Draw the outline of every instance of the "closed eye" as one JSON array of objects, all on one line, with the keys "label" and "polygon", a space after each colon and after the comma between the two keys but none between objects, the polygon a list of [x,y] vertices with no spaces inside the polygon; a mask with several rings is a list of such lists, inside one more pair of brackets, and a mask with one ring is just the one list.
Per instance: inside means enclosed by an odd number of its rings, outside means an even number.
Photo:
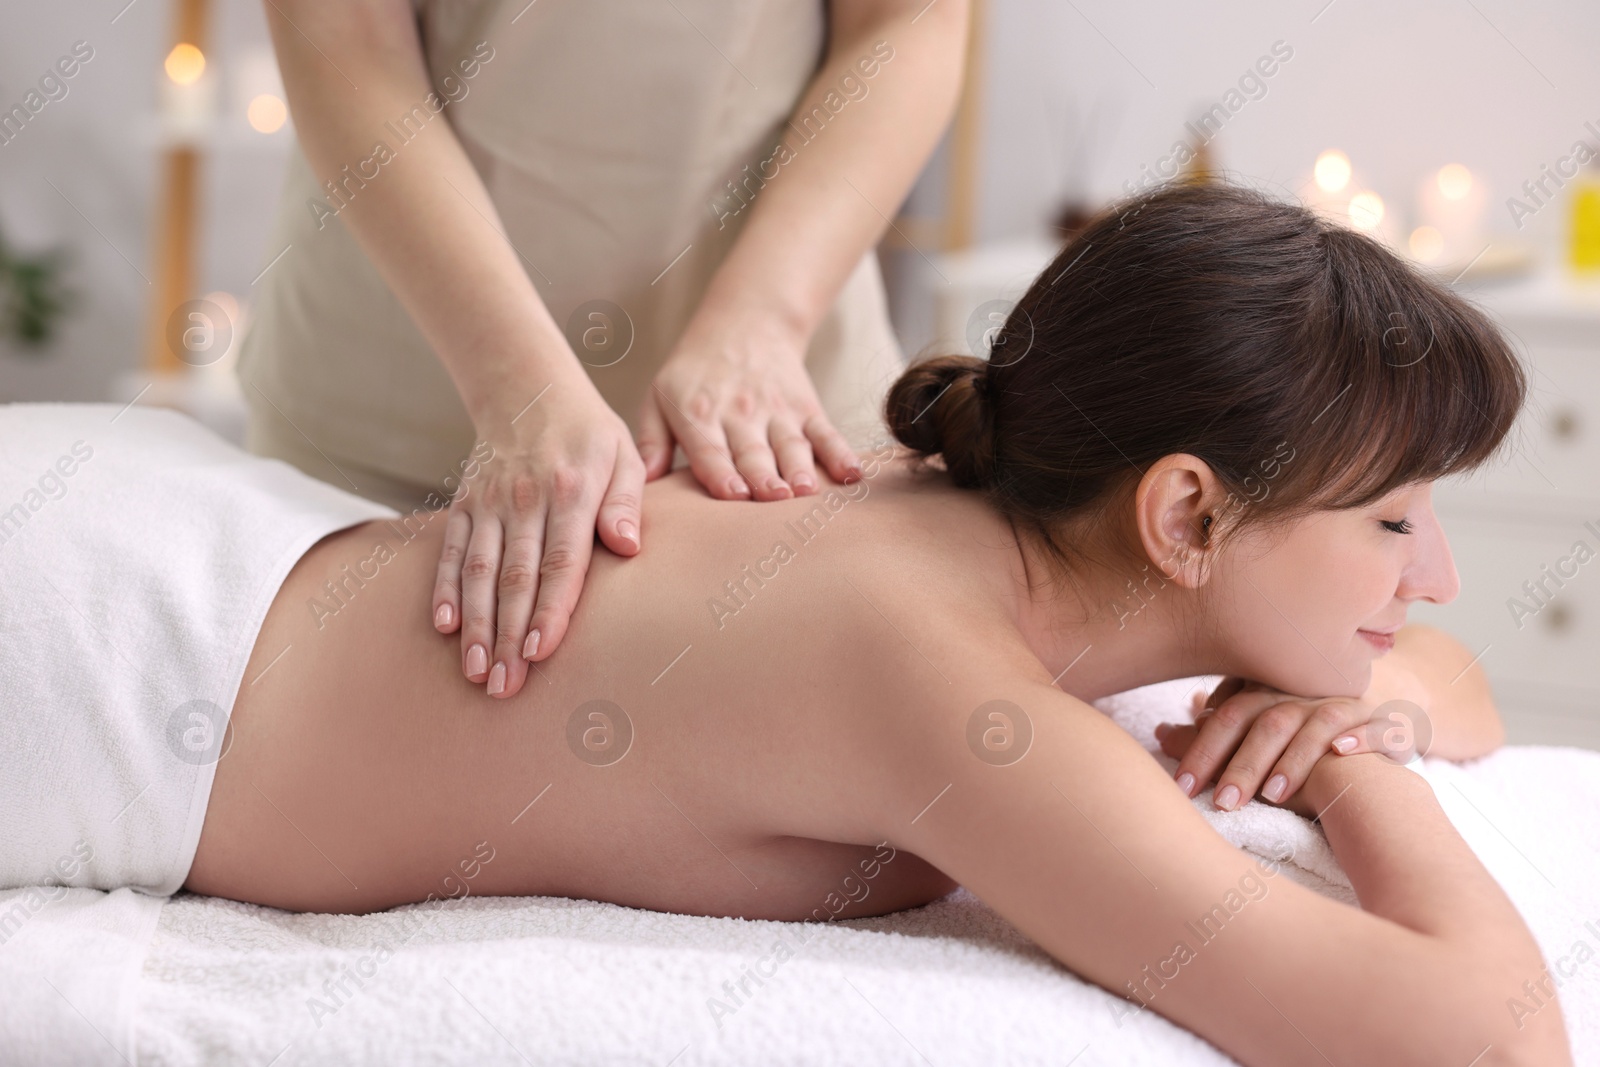
[{"label": "closed eye", "polygon": [[1410,534],[1414,529],[1406,518],[1398,521],[1379,520],[1383,527],[1391,532],[1399,534]]}]

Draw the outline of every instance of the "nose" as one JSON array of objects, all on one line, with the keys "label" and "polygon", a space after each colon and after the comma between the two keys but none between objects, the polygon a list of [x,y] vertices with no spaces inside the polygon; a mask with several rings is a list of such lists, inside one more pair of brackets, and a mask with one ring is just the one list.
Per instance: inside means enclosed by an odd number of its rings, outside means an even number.
[{"label": "nose", "polygon": [[1445,532],[1430,509],[1427,524],[1417,532],[1423,539],[1414,558],[1403,572],[1397,596],[1404,600],[1422,599],[1442,605],[1453,601],[1459,593],[1460,582]]}]

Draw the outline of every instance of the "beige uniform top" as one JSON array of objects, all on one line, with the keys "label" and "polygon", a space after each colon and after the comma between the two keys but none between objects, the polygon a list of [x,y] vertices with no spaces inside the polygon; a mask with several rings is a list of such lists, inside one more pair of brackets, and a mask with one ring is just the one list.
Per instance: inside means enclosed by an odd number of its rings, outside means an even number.
[{"label": "beige uniform top", "polygon": [[[760,193],[757,169],[770,162],[789,115],[820,63],[825,44],[824,11],[814,0],[416,0],[422,39],[437,97],[392,120],[376,137],[395,158],[430,124],[448,120],[480,175],[530,279],[608,403],[636,430],[637,409]],[[383,156],[353,161],[337,198],[318,184],[299,151],[293,154],[267,255],[288,249],[255,285],[253,321],[242,344],[238,375],[251,408],[249,446],[342,485],[359,483],[351,468],[408,486],[435,487],[474,446],[474,429],[447,371],[337,215],[360,196],[362,177],[382,182]],[[806,364],[834,424],[860,448],[879,432],[881,400],[903,363],[887,317],[880,274],[871,252],[860,261],[810,343]],[[826,138],[826,114],[805,133]]]}]

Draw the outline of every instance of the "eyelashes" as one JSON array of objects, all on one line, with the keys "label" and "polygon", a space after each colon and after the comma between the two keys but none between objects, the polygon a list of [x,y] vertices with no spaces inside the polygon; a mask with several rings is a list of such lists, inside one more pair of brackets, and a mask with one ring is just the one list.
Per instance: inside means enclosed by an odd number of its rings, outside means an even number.
[{"label": "eyelashes", "polygon": [[1394,533],[1401,534],[1408,534],[1412,532],[1413,528],[1407,519],[1403,519],[1398,521],[1379,520],[1381,525],[1387,530]]}]

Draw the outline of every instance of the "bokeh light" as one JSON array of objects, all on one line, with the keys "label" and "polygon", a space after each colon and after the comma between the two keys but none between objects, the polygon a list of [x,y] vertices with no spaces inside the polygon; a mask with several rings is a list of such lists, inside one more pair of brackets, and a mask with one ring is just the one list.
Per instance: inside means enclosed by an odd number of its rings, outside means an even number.
[{"label": "bokeh light", "polygon": [[1352,225],[1364,231],[1371,231],[1376,229],[1384,217],[1385,208],[1382,199],[1375,192],[1364,191],[1354,195],[1349,203],[1348,212]]},{"label": "bokeh light", "polygon": [[1410,253],[1414,259],[1424,263],[1432,263],[1440,257],[1444,248],[1444,239],[1441,231],[1432,226],[1424,225],[1416,228],[1410,235],[1408,243]]},{"label": "bokeh light", "polygon": [[1458,163],[1452,163],[1441,168],[1437,175],[1437,184],[1443,196],[1450,200],[1460,200],[1466,197],[1472,188],[1473,180],[1471,172],[1464,166]]},{"label": "bokeh light", "polygon": [[231,293],[227,291],[215,291],[206,294],[204,299],[217,305],[229,319],[233,323],[238,323],[240,315],[240,307],[238,299]]},{"label": "bokeh light", "polygon": [[175,45],[165,58],[164,67],[169,79],[180,85],[189,85],[199,79],[205,69],[206,61],[200,49],[194,45],[186,42]]},{"label": "bokeh light", "polygon": [[1331,149],[1320,154],[1315,165],[1314,174],[1317,185],[1324,192],[1332,193],[1342,190],[1350,181],[1352,170],[1349,158],[1342,151]]},{"label": "bokeh light", "polygon": [[274,133],[283,126],[287,118],[287,109],[284,101],[272,94],[261,94],[254,97],[250,102],[247,109],[247,118],[252,128],[259,132],[266,134]]}]

